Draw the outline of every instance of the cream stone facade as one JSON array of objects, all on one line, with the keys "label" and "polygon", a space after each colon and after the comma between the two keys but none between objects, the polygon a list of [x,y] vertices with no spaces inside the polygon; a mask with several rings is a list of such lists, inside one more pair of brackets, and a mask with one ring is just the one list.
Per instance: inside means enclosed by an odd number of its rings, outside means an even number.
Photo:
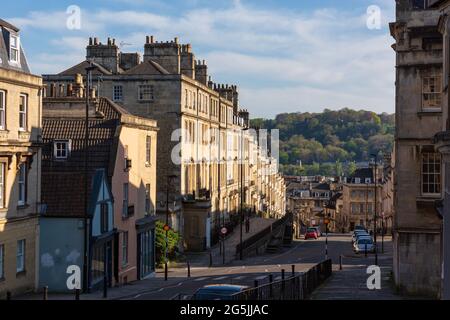
[{"label": "cream stone facade", "polygon": [[41,153],[40,146],[41,124],[41,100],[42,78],[30,73],[20,42],[19,30],[6,22],[0,19],[0,299],[3,299],[8,291],[14,296],[35,289],[35,280],[37,240],[39,231],[38,216],[40,209],[40,166]]},{"label": "cream stone facade", "polygon": [[208,75],[206,62],[196,60],[190,44],[179,44],[177,38],[169,42],[157,42],[152,35],[145,40],[143,61],[138,53],[121,53],[113,38],[105,44],[100,43],[97,38],[91,38],[87,47],[86,61],[56,75],[47,75],[43,77],[49,88],[50,95],[59,96],[75,73],[85,73],[84,68],[91,63],[98,67],[93,76],[93,83],[99,95],[107,97],[124,107],[133,114],[157,120],[159,126],[157,157],[157,189],[156,212],[160,220],[166,221],[168,193],[169,224],[183,235],[182,249],[203,250],[211,247],[211,241],[221,227],[240,211],[241,195],[245,206],[278,218],[285,214],[285,195],[283,178],[277,171],[276,160],[270,157],[256,135],[249,130],[249,113],[239,107],[237,86],[213,83]]},{"label": "cream stone facade", "polygon": [[428,1],[415,1],[401,0],[396,2],[396,22],[390,24],[391,34],[395,40],[393,47],[396,53],[396,111],[394,207],[395,211],[393,230],[394,256],[393,271],[396,285],[402,292],[414,295],[428,295],[436,298],[440,295],[441,280],[442,221],[437,206],[443,196],[442,159],[434,143],[434,137],[441,129],[446,120],[443,116],[443,45],[442,36],[437,29],[441,12],[428,6]]}]

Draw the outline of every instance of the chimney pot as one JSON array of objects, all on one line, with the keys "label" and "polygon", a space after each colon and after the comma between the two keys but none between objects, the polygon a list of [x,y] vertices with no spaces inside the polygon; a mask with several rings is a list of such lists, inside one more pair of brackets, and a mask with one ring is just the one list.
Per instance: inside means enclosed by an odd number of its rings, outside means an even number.
[{"label": "chimney pot", "polygon": [[150,43],[154,43],[154,37],[153,34],[150,38]]},{"label": "chimney pot", "polygon": [[92,45],[93,44],[93,40],[91,36],[89,39],[89,45]]},{"label": "chimney pot", "polygon": [[178,44],[178,37],[175,37],[174,40],[175,43]]}]

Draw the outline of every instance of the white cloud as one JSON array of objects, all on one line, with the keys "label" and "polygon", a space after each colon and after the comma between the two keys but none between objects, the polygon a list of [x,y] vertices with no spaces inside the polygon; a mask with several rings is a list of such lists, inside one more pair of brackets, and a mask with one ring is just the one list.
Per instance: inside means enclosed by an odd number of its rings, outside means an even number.
[{"label": "white cloud", "polygon": [[[373,1],[382,8],[383,30],[369,31],[366,26],[366,11],[352,11],[324,8],[309,13],[279,9],[269,10],[253,7],[236,0],[227,8],[216,9],[208,8],[196,8],[183,12],[177,17],[136,10],[113,11],[109,10],[83,11],[83,29],[76,36],[64,29],[66,12],[32,12],[25,18],[18,18],[11,21],[23,28],[57,30],[58,36],[49,42],[55,49],[64,46],[64,50],[56,51],[50,55],[43,54],[30,58],[32,67],[44,73],[60,71],[84,59],[84,50],[88,36],[115,37],[118,43],[130,43],[123,50],[142,50],[146,35],[155,34],[156,40],[165,41],[178,36],[182,42],[192,43],[194,51],[199,59],[207,59],[210,71],[214,80],[238,84],[241,89],[240,101],[254,114],[272,116],[277,112],[290,111],[317,110],[342,107],[371,108],[376,111],[393,111],[394,101],[394,53],[390,46],[392,42],[386,27],[388,21],[393,20],[393,4],[388,0]],[[134,0],[139,4],[142,0]]]}]

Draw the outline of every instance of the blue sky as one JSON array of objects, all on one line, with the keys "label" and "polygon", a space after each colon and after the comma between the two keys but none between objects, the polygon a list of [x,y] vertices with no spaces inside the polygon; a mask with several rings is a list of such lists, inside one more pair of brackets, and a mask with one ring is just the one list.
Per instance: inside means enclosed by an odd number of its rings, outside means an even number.
[{"label": "blue sky", "polygon": [[[172,40],[176,36],[183,43],[191,43],[197,59],[206,60],[213,80],[219,83],[237,84],[240,89],[240,100],[242,107],[248,108],[253,117],[272,117],[281,112],[319,112],[325,108],[336,109],[346,107],[372,110],[376,112],[394,112],[394,97],[395,55],[390,46],[393,42],[389,34],[388,22],[395,20],[395,0],[229,0],[216,1],[194,0],[148,0],[34,1],[16,0],[3,3],[1,17],[21,28],[23,45],[33,72],[39,74],[58,72],[83,60],[88,37],[95,36],[105,42],[107,37],[114,37],[122,46],[122,51],[142,52],[146,35],[154,35],[158,41]],[[67,9],[71,4],[81,7],[81,30],[71,30],[66,27]],[[370,30],[367,26],[367,7],[375,5],[381,9],[381,28]]]}]

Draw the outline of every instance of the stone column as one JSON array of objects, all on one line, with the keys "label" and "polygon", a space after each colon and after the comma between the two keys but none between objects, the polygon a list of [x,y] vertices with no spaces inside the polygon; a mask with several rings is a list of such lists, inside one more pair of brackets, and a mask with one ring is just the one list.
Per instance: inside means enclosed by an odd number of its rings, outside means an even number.
[{"label": "stone column", "polygon": [[[444,171],[444,188],[443,211],[443,226],[442,249],[443,258],[442,265],[442,291],[441,300],[450,300],[450,144],[446,144],[444,145],[440,145],[438,149],[442,156],[442,160]],[[450,137],[450,132],[446,132]]]}]

